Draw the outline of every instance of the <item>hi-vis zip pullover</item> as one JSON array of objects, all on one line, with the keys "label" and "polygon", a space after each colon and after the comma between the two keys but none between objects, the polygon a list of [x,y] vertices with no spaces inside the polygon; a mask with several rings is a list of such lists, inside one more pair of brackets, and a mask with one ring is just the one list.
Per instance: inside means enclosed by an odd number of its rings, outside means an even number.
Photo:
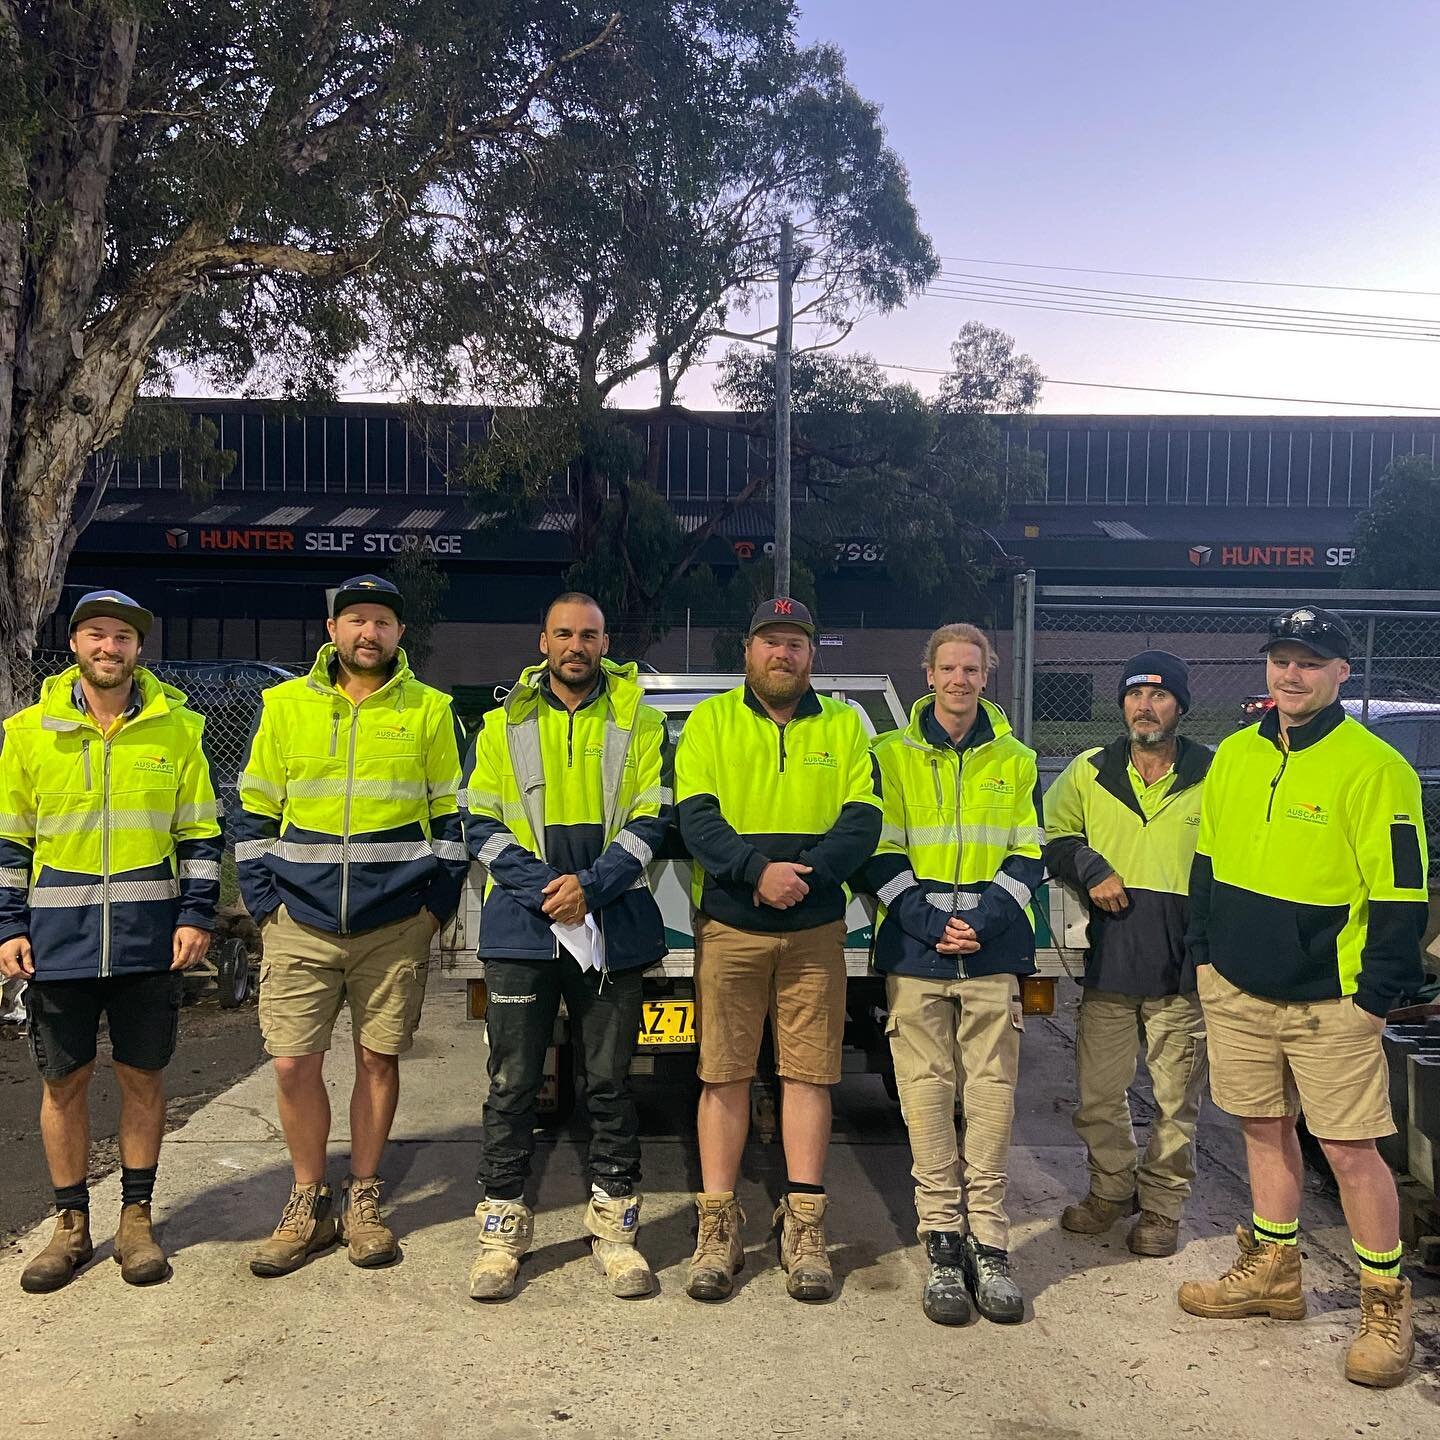
[{"label": "hi-vis zip pullover", "polygon": [[43,683],[39,702],[6,720],[0,762],[0,940],[29,935],[38,981],[101,977],[167,970],[173,961],[172,935],[179,924],[212,930],[219,897],[221,844],[217,804],[201,742],[205,721],[185,707],[185,695],[139,667],[133,674],[137,705],[106,735],[75,699],[78,666]]},{"label": "hi-vis zip pullover", "polygon": [[[934,717],[934,696],[916,702],[907,729],[881,735],[873,742],[883,785],[884,823],[878,851],[863,869],[863,887],[879,900],[873,965],[881,972],[949,979],[1005,973],[1028,974],[1034,971],[1035,935],[1032,899],[1042,880],[1040,794],[1035,753],[1016,738],[1002,710],[983,698],[971,732],[957,746]],[[974,928],[981,948],[968,956],[942,955],[935,949],[951,916],[958,915]]]},{"label": "hi-vis zip pullover", "polygon": [[461,799],[469,852],[488,872],[478,951],[482,958],[539,959],[558,957],[557,942],[543,911],[545,886],[563,874],[575,874],[605,941],[606,968],[616,971],[647,966],[666,954],[663,922],[647,880],[648,867],[661,849],[673,817],[673,777],[663,715],[644,701],[635,666],[604,661],[597,689],[573,713],[551,692],[545,664],[527,668],[500,708],[488,712],[467,759]]},{"label": "hi-vis zip pullover", "polygon": [[[1137,793],[1138,777],[1132,769],[1129,737],[1124,736],[1077,756],[1046,792],[1046,863],[1051,874],[1081,890],[1090,911],[1090,948],[1083,983],[1089,988],[1154,998],[1195,991],[1194,966],[1186,961],[1185,936],[1189,918],[1189,880],[1200,826],[1201,787],[1213,756],[1207,747],[1179,737],[1174,767],[1163,780]],[[1089,903],[1088,890],[1118,872],[1131,903],[1116,916]]]},{"label": "hi-vis zip pullover", "polygon": [[1231,984],[1262,997],[1307,1002],[1353,994],[1357,1006],[1382,1017],[1422,984],[1420,945],[1427,914],[1426,851],[1418,776],[1402,756],[1346,713],[1338,701],[1303,726],[1290,729],[1288,751],[1281,745],[1278,712],[1220,742],[1204,788],[1199,838],[1191,882],[1192,916],[1187,940],[1194,963],[1211,963]]},{"label": "hi-vis zip pullover", "polygon": [[448,696],[415,680],[402,649],[387,683],[357,705],[334,683],[338,661],[333,645],[325,645],[308,676],[284,682],[265,691],[239,781],[240,814],[234,826],[240,886],[248,910],[257,924],[283,903],[294,920],[333,933],[352,934],[411,918],[423,905],[443,924],[456,910],[468,866],[458,809],[461,733]]},{"label": "hi-vis zip pullover", "polygon": [[[692,900],[698,910],[728,925],[760,932],[798,931],[842,919],[846,905],[845,882],[873,852],[881,824],[878,776],[861,718],[845,703],[807,690],[786,726],[777,725],[747,684],[699,703],[684,725],[676,752],[677,809],[684,844],[693,857]],[[770,861],[789,861],[812,866],[807,896],[785,911],[754,902],[755,885]]]}]

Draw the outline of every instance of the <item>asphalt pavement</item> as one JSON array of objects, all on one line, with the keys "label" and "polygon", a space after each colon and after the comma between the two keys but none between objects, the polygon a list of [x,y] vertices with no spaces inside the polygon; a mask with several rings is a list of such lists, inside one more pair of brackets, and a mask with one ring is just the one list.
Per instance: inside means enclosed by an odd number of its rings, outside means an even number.
[{"label": "asphalt pavement", "polygon": [[[1086,1436],[1422,1437],[1440,1428],[1440,1284],[1417,1278],[1421,1355],[1407,1385],[1379,1394],[1346,1384],[1343,1351],[1357,1323],[1358,1285],[1336,1202],[1316,1180],[1302,1216],[1311,1315],[1304,1323],[1199,1321],[1180,1313],[1173,1296],[1181,1279],[1217,1275],[1233,1256],[1232,1229],[1249,1211],[1234,1127],[1211,1110],[1202,1122],[1201,1175],[1175,1258],[1138,1261],[1125,1250],[1121,1228],[1098,1240],[1059,1231],[1058,1210],[1084,1187],[1082,1159],[1070,1127],[1074,1056],[1068,1018],[1028,1022],[1010,1187],[1015,1270],[1031,1302],[1023,1325],[940,1328],[923,1319],[906,1141],[898,1112],[873,1076],[850,1077],[837,1089],[829,1232],[841,1290],[833,1303],[807,1307],[788,1299],[769,1230],[783,1169],[777,1146],[750,1145],[741,1192],[749,1254],[734,1297],[706,1307],[683,1295],[684,1266],[693,1244],[694,1126],[679,1091],[647,1092],[643,1244],[661,1278],[657,1296],[627,1303],[608,1296],[583,1244],[583,1132],[577,1127],[540,1145],[536,1241],[511,1302],[481,1306],[466,1297],[484,1079],[483,1031],[466,1018],[462,986],[436,978],[414,1052],[404,1063],[400,1120],[384,1167],[387,1205],[405,1253],[392,1268],[362,1272],[335,1249],[285,1279],[259,1281],[245,1267],[249,1246],[275,1223],[290,1183],[268,1064],[204,1105],[166,1141],[156,1212],[174,1260],[170,1281],[144,1291],[124,1286],[107,1238],[72,1285],[48,1298],[23,1295],[17,1276],[49,1232],[38,1226],[0,1257],[0,1349],[8,1384],[4,1435],[174,1440],[333,1435],[599,1440],[615,1437],[944,1436],[1047,1440]],[[331,1179],[344,1177],[345,1102],[351,1070],[348,1036],[338,1032],[328,1068],[337,1130]],[[94,1190],[96,1236],[109,1236],[119,1210],[118,1176]]]}]

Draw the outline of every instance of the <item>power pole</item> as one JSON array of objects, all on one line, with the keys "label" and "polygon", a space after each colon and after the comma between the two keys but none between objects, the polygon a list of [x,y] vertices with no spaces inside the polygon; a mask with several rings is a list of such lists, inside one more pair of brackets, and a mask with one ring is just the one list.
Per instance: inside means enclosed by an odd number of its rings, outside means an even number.
[{"label": "power pole", "polygon": [[793,274],[793,227],[787,217],[781,224],[779,267],[779,304],[775,364],[775,520],[774,585],[776,597],[789,597],[791,582],[791,361],[793,318],[792,292]]}]

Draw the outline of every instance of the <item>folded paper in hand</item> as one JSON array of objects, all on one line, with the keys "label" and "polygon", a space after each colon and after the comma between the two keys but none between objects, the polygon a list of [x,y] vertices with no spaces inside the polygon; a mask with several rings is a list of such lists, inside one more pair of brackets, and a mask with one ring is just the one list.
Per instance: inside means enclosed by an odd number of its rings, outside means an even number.
[{"label": "folded paper in hand", "polygon": [[552,923],[550,927],[559,942],[575,959],[582,970],[593,969],[600,971],[605,968],[605,954],[604,939],[592,914],[587,914],[582,923],[573,925]]}]

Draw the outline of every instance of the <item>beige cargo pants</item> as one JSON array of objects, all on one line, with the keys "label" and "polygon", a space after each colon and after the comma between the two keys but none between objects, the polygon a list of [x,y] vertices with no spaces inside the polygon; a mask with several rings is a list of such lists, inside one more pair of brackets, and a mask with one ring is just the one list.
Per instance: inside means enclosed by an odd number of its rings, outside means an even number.
[{"label": "beige cargo pants", "polygon": [[[1195,1173],[1194,1134],[1208,1071],[1203,1013],[1195,993],[1151,998],[1086,988],[1082,995],[1076,1034],[1078,1101],[1073,1124],[1087,1151],[1091,1192],[1104,1199],[1123,1203],[1138,1192],[1140,1207],[1173,1220],[1179,1220]],[[1143,1046],[1157,1112],[1143,1158],[1138,1153],[1127,1093],[1136,1073],[1138,1053]]]},{"label": "beige cargo pants", "polygon": [[[887,1026],[899,1096],[911,1146],[919,1233],[972,1230],[978,1243],[1008,1250],[1009,1227],[1004,1205],[1022,1024],[1018,979],[1008,974],[952,980],[893,975],[886,978],[889,1013]],[[955,1112],[957,1094],[963,1110],[963,1139],[957,1139]]]}]

